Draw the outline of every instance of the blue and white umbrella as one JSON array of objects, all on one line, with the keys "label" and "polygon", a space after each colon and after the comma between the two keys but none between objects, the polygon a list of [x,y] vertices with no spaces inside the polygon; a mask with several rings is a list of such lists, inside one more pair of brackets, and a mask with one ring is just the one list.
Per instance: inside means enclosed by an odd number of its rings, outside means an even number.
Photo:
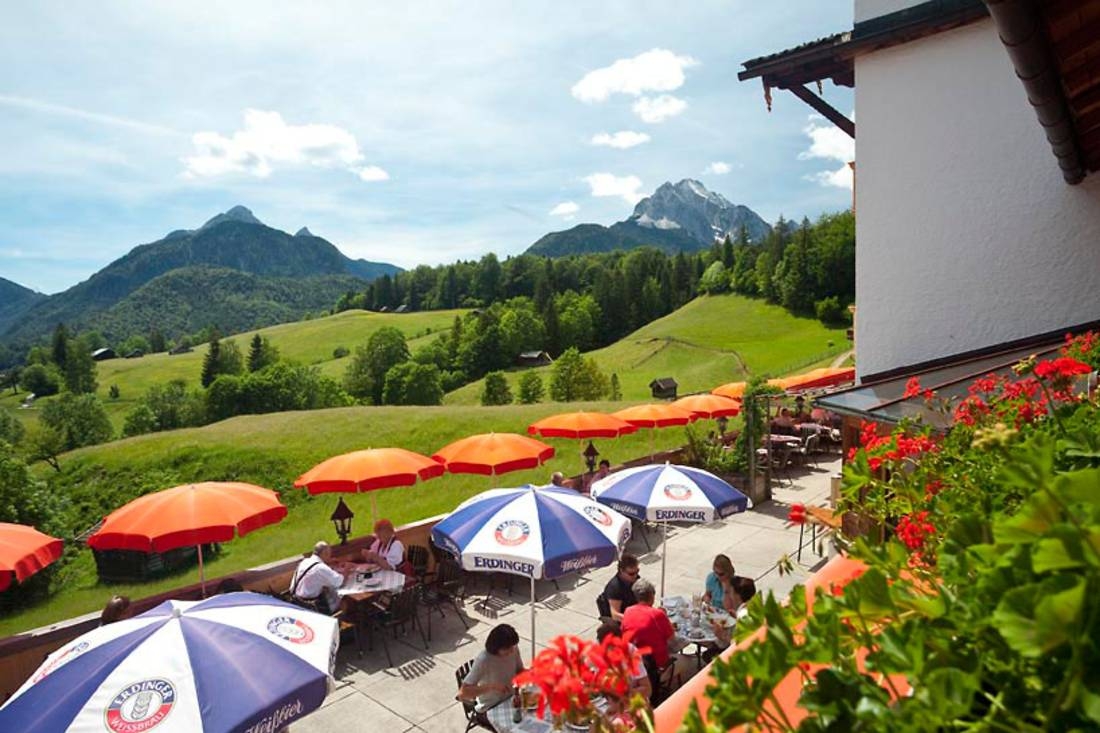
[{"label": "blue and white umbrella", "polygon": [[56,651],[0,709],[0,731],[7,733],[35,732],[82,733],[184,733],[275,732],[319,707],[329,691],[339,638],[337,621],[261,594],[231,593],[196,602],[168,601],[138,616],[95,629]]},{"label": "blue and white umbrella", "polygon": [[[672,521],[699,523],[708,523],[746,510],[749,505],[749,498],[722,479],[704,470],[665,463],[624,469],[592,483],[591,494],[596,501],[636,520],[663,522],[667,539],[667,522]],[[663,547],[661,591],[664,595],[665,557],[666,553]]]},{"label": "blue and white umbrella", "polygon": [[539,579],[554,579],[575,571],[605,566],[615,562],[630,536],[630,523],[627,518],[572,490],[528,485],[518,488],[494,489],[478,494],[464,502],[432,529],[432,541],[458,558],[463,568],[471,571],[508,573],[531,578],[532,655],[534,651],[534,580]]}]

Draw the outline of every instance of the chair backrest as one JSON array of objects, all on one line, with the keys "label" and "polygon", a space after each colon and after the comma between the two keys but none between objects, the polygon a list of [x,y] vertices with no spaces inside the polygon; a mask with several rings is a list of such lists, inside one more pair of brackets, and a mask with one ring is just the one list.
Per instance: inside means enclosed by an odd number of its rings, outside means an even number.
[{"label": "chair backrest", "polygon": [[427,548],[417,545],[410,545],[406,550],[406,559],[412,566],[417,575],[424,575],[427,571],[429,563],[429,553]]},{"label": "chair backrest", "polygon": [[390,620],[397,622],[409,619],[416,615],[419,592],[418,588],[412,587],[404,590],[394,595],[389,606]]},{"label": "chair backrest", "polygon": [[611,609],[607,598],[604,593],[600,593],[596,599],[598,614],[601,617],[612,618]]},{"label": "chair backrest", "polygon": [[471,659],[459,667],[455,672],[456,683],[458,688],[462,688],[463,681],[473,666],[475,660]]},{"label": "chair backrest", "polygon": [[452,560],[446,559],[437,565],[436,576],[437,583],[441,585],[456,585],[460,583],[464,580],[462,569],[457,563]]},{"label": "chair backrest", "polygon": [[[458,698],[463,707],[464,713],[468,721],[473,721],[477,718],[476,701],[463,698]],[[475,660],[469,660],[461,666],[455,671],[456,684],[459,691],[461,691],[463,681],[473,666]]]}]

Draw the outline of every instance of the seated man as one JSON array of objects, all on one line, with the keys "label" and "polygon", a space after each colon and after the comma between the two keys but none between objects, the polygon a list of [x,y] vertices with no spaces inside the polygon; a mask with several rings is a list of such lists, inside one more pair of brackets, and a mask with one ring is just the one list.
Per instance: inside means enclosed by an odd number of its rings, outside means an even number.
[{"label": "seated man", "polygon": [[550,485],[561,488],[567,488],[571,489],[574,488],[571,480],[565,478],[563,473],[559,471],[556,471],[551,474]]},{"label": "seated man", "polygon": [[391,521],[387,519],[381,519],[376,522],[374,527],[375,539],[368,550],[362,550],[362,558],[367,562],[373,563],[385,570],[396,570],[402,563],[404,559],[404,546],[395,536],[395,529]]},{"label": "seated man", "polygon": [[332,555],[332,549],[325,541],[319,541],[314,546],[313,553],[305,558],[298,564],[290,585],[290,592],[295,598],[316,603],[321,612],[330,614],[339,609],[340,601],[337,591],[344,582],[344,576],[330,566]]},{"label": "seated man", "polygon": [[639,579],[633,584],[633,592],[637,599],[637,603],[626,610],[622,619],[622,633],[634,632],[631,641],[640,647],[648,647],[651,651],[647,656],[647,670],[653,689],[657,690],[659,686],[660,670],[666,666],[670,659],[668,645],[675,632],[671,622],[663,610],[653,606],[656,593],[654,586],[649,580]]},{"label": "seated man", "polygon": [[618,563],[616,575],[606,584],[603,594],[608,602],[611,619],[615,621],[621,621],[625,610],[637,603],[632,587],[640,574],[639,562],[637,557],[629,553],[623,553]]},{"label": "seated man", "polygon": [[772,431],[777,434],[793,434],[795,425],[795,422],[788,408],[782,408],[779,415],[772,420]]},{"label": "seated man", "polygon": [[485,649],[478,654],[470,670],[462,681],[458,698],[465,700],[476,699],[477,709],[483,711],[507,700],[512,697],[513,686],[512,679],[525,668],[518,647],[520,639],[515,629],[506,623],[493,628],[486,638]]}]

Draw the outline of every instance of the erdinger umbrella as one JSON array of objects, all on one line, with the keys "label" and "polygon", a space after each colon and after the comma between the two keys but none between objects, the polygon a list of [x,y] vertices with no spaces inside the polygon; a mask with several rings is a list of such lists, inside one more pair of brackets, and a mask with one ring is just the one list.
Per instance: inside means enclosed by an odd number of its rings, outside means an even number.
[{"label": "erdinger umbrella", "polygon": [[[312,468],[295,481],[295,487],[304,488],[311,494],[334,492],[350,493],[369,492],[387,488],[413,485],[419,480],[425,480],[442,475],[446,469],[441,463],[423,455],[401,448],[380,448],[356,451],[332,457]],[[376,513],[374,495],[371,494],[372,524]]]},{"label": "erdinger umbrella", "polygon": [[555,454],[553,447],[529,437],[513,433],[490,433],[471,436],[455,441],[440,449],[432,458],[444,465],[449,473],[468,473],[494,476],[513,471],[538,467]]},{"label": "erdinger umbrella", "polygon": [[99,530],[88,539],[88,546],[98,550],[114,549],[159,552],[192,545],[198,548],[200,582],[204,593],[205,589],[202,544],[228,541],[283,519],[288,512],[274,491],[249,484],[233,482],[204,482],[179,486],[139,497],[108,515]]},{"label": "erdinger umbrella", "polygon": [[330,687],[339,638],[337,621],[259,593],[231,593],[196,602],[167,601],[139,616],[97,628],[54,652],[0,709],[0,729],[6,733],[225,733],[249,731],[273,733],[320,707]]},{"label": "erdinger umbrella", "polygon": [[616,560],[630,535],[630,523],[627,518],[571,490],[527,485],[519,488],[493,489],[471,497],[433,527],[431,534],[434,543],[454,555],[465,569],[472,571],[509,573],[530,578],[531,594],[531,635],[533,656],[535,629],[534,584],[536,579],[551,579],[584,569],[609,565]]},{"label": "erdinger umbrella", "polygon": [[21,582],[58,559],[62,552],[62,540],[48,536],[31,527],[19,524],[0,523],[0,591],[6,590],[14,579]]},{"label": "erdinger umbrella", "polygon": [[[592,498],[626,516],[641,521],[657,521],[663,523],[667,540],[667,521],[706,523],[747,510],[749,498],[718,477],[700,469],[684,466],[666,464],[662,466],[644,466],[626,469],[610,475],[593,483],[591,491]],[[663,596],[666,551],[662,548],[662,572],[661,591]]]}]

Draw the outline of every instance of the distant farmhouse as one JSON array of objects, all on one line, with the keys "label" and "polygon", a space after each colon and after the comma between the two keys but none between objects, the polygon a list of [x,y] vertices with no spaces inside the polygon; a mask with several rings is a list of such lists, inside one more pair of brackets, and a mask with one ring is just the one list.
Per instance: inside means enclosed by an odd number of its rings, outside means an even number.
[{"label": "distant farmhouse", "polygon": [[519,354],[516,360],[518,366],[525,367],[531,367],[546,366],[551,365],[553,361],[547,351],[527,351]]},{"label": "distant farmhouse", "polygon": [[117,358],[117,353],[112,348],[106,347],[93,351],[91,356],[94,361],[103,361]]},{"label": "distant farmhouse", "polygon": [[649,383],[652,395],[655,399],[677,399],[678,383],[673,377],[663,377],[655,379]]}]

